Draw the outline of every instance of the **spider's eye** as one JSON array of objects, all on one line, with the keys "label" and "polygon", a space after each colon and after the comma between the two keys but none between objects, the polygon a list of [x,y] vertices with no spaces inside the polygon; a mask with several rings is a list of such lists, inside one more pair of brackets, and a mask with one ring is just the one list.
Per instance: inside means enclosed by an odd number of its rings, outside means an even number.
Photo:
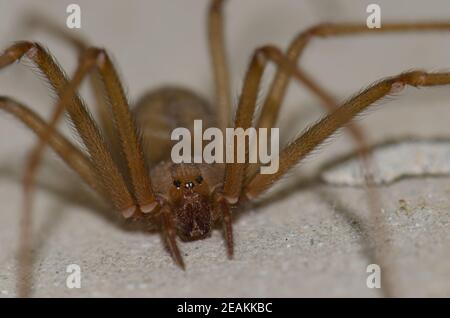
[{"label": "spider's eye", "polygon": [[199,176],[196,177],[195,181],[199,184],[201,184],[203,181],[203,177],[199,175]]},{"label": "spider's eye", "polygon": [[174,185],[178,190],[181,186],[181,181],[179,180],[174,180],[173,185],[174,183]]},{"label": "spider's eye", "polygon": [[190,181],[186,183],[185,186],[186,189],[192,189],[194,186],[193,182],[190,182]]}]

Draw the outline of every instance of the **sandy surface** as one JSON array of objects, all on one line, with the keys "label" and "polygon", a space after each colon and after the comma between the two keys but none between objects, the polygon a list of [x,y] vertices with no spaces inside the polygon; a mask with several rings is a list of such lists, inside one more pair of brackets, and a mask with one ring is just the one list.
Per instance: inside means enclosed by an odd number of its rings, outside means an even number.
[{"label": "sandy surface", "polygon": [[[342,134],[279,184],[280,195],[273,195],[238,216],[235,223],[236,253],[234,261],[227,260],[221,230],[216,230],[210,239],[181,245],[187,266],[185,273],[176,267],[162,244],[158,234],[141,232],[119,222],[94,199],[79,192],[79,180],[50,154],[46,158],[35,203],[35,296],[165,296],[356,296],[379,297],[385,295],[381,290],[366,288],[366,266],[377,261],[371,256],[370,228],[365,191],[361,188],[328,184],[315,177],[325,164],[331,165],[353,149],[352,141]],[[94,43],[105,46],[112,52],[126,82],[131,100],[136,100],[146,89],[167,83],[183,84],[212,97],[204,25],[205,1],[186,1],[132,1],[128,6],[102,1],[80,1],[83,12],[83,33]],[[385,258],[394,296],[450,296],[450,176],[427,177],[419,173],[413,178],[405,178],[380,187],[384,216],[390,236],[391,251]],[[398,36],[318,41],[305,53],[304,67],[342,100],[377,79],[413,68],[440,70],[449,68],[450,34],[429,34],[418,36]],[[236,95],[252,50],[260,44],[275,43],[285,47],[296,32],[320,21],[365,21],[365,3],[324,1],[322,6],[313,1],[252,1],[232,1],[227,9],[229,20],[227,31],[233,75],[233,88]],[[450,139],[450,95],[445,87],[419,90],[409,89],[389,103],[383,103],[359,121],[374,144],[413,137],[422,140]],[[32,135],[8,116],[0,115],[0,297],[14,297],[19,214],[22,196],[18,181],[27,151],[34,141]],[[18,27],[25,10],[33,8],[30,1],[0,2],[0,46],[5,47],[17,39],[37,39],[47,45],[69,72],[74,68],[76,55],[61,42],[40,32],[29,33]],[[10,68],[0,73],[0,93],[15,97],[27,103],[44,115],[49,113],[51,100],[44,86],[23,66]],[[316,101],[302,90],[292,87],[281,117],[281,135],[286,141],[321,114]],[[380,1],[384,18],[405,20],[446,18],[443,8],[448,2],[397,1],[395,7],[388,1]],[[66,288],[66,267],[71,264],[79,264],[82,272],[82,289]],[[44,14],[60,23],[64,23],[66,2],[48,1]]]}]

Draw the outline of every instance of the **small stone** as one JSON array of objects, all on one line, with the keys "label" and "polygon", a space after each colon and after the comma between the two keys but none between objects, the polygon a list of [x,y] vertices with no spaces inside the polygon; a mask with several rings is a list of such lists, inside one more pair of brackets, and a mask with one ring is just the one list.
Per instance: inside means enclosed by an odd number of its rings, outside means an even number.
[{"label": "small stone", "polygon": [[[446,175],[450,174],[450,162],[448,159],[450,156],[450,142],[446,141],[405,141],[397,143],[379,146],[373,149],[373,179],[376,184],[387,184],[405,176],[438,175]],[[326,182],[331,184],[353,186],[363,186],[365,183],[365,176],[358,156],[353,156],[352,158],[341,163],[337,164],[326,170],[322,173],[321,178]]]}]

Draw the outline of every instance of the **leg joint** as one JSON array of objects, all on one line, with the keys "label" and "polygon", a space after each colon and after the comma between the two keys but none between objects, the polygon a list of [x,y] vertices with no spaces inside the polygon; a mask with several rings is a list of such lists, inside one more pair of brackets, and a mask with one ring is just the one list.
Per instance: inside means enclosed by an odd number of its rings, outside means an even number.
[{"label": "leg joint", "polygon": [[103,66],[104,68],[107,58],[107,53],[105,49],[103,48],[93,47],[89,47],[85,52],[81,59],[85,59],[90,60],[96,63],[98,67],[102,68]]},{"label": "leg joint", "polygon": [[4,54],[0,56],[0,68],[11,64],[20,59],[25,55],[30,59],[34,60],[38,52],[43,50],[41,46],[37,43],[26,41],[22,41],[14,44],[5,50]]},{"label": "leg joint", "polygon": [[426,82],[428,75],[426,72],[422,71],[411,71],[413,72],[408,72],[401,75],[399,78],[402,81],[406,84],[417,87],[426,84]]}]

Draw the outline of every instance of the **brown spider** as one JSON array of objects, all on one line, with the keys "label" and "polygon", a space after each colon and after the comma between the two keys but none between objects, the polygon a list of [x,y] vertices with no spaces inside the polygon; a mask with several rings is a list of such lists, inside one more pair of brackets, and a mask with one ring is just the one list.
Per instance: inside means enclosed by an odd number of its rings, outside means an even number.
[{"label": "brown spider", "polygon": [[[196,240],[208,237],[215,222],[223,221],[228,254],[231,259],[233,252],[232,216],[231,209],[249,200],[257,198],[278,181],[284,174],[341,127],[348,124],[360,147],[363,157],[368,157],[362,134],[351,122],[352,118],[383,97],[401,91],[405,85],[418,86],[446,85],[450,83],[450,73],[428,73],[420,71],[411,71],[379,81],[338,107],[332,98],[297,66],[297,62],[310,40],[316,37],[342,36],[363,33],[444,30],[450,30],[450,23],[445,22],[384,24],[381,29],[369,29],[363,24],[324,24],[313,27],[295,37],[285,54],[275,47],[268,45],[255,50],[246,74],[233,126],[247,129],[252,126],[261,77],[268,61],[276,62],[278,69],[259,116],[255,121],[255,126],[269,128],[275,125],[290,77],[294,77],[320,98],[331,112],[308,129],[280,153],[279,170],[273,174],[258,174],[254,166],[244,163],[210,164],[175,164],[170,161],[170,131],[178,126],[192,129],[193,120],[201,118],[208,127],[216,125],[222,129],[231,126],[231,106],[228,71],[223,36],[222,0],[213,0],[210,7],[208,24],[210,52],[212,57],[216,98],[217,116],[213,113],[207,102],[189,90],[173,87],[159,89],[143,97],[132,112],[115,69],[106,50],[88,46],[51,25],[46,25],[49,30],[69,38],[80,50],[80,62],[72,78],[68,80],[49,52],[37,43],[19,42],[7,48],[0,58],[0,70],[26,56],[41,70],[59,97],[51,121],[47,123],[26,106],[8,97],[0,97],[0,108],[13,115],[36,133],[41,139],[31,155],[24,178],[25,200],[22,235],[21,253],[25,268],[19,280],[24,278],[29,251],[29,235],[31,192],[34,176],[42,151],[47,143],[84,181],[125,217],[152,223],[161,227],[173,258],[180,267],[185,267],[176,242],[176,235],[185,240]],[[102,129],[96,124],[77,92],[78,87],[88,75],[96,93]],[[78,149],[68,140],[55,130],[56,123],[66,110],[88,153]],[[103,100],[103,88],[108,101]]]}]

